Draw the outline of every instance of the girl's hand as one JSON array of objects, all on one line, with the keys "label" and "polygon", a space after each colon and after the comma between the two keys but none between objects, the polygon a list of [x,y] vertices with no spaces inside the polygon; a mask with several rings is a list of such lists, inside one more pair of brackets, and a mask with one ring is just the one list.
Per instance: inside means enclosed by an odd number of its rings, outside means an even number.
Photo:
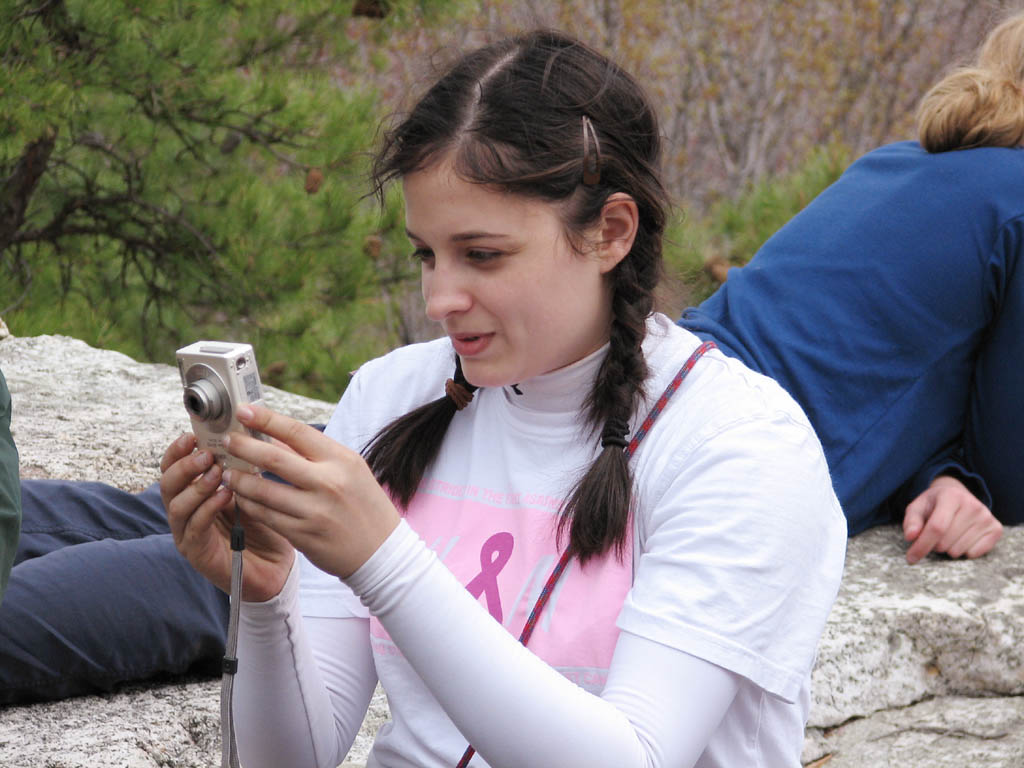
[{"label": "girl's hand", "polygon": [[1003,526],[983,503],[979,500],[956,478],[940,475],[933,480],[928,489],[906,507],[903,528],[906,540],[913,542],[906,555],[908,563],[914,564],[933,551],[947,554],[955,558],[963,556],[970,558],[982,556],[991,550],[1002,536]]},{"label": "girl's hand", "polygon": [[363,458],[310,426],[260,407],[242,406],[235,413],[242,425],[273,437],[275,442],[264,442],[240,433],[234,433],[224,442],[228,452],[286,480],[288,485],[238,471],[225,472],[224,482],[235,494],[247,519],[264,526],[285,538],[321,569],[342,578],[349,576],[365,562],[398,525],[399,515],[392,501],[377,482]]},{"label": "girl's hand", "polygon": [[[220,485],[222,477],[221,468],[214,463],[212,455],[205,451],[195,452],[196,438],[190,434],[179,438],[168,447],[161,462],[161,495],[176,546],[196,570],[225,592],[230,591],[231,569],[230,533],[235,517],[233,493]],[[245,566],[243,578],[242,599],[249,601],[265,601],[280,593],[294,560],[294,550],[286,540],[255,521],[248,520],[243,512],[241,519],[246,532]]]}]

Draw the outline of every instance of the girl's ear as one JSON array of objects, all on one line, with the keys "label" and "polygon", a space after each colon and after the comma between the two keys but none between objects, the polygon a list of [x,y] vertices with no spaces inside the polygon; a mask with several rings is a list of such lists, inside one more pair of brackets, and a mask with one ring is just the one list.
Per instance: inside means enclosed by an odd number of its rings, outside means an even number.
[{"label": "girl's ear", "polygon": [[617,192],[610,195],[604,204],[599,224],[599,237],[597,252],[601,265],[602,274],[609,272],[630,252],[638,229],[638,208],[634,199],[626,193]]}]

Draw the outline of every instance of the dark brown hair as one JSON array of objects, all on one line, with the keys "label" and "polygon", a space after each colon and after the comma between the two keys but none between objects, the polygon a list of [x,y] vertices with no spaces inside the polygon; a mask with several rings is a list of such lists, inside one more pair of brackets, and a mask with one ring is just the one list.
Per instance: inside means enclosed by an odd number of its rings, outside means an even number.
[{"label": "dark brown hair", "polygon": [[[628,193],[638,205],[639,225],[631,251],[610,273],[613,315],[609,349],[585,402],[586,420],[595,436],[615,424],[628,424],[644,394],[648,368],[641,349],[646,319],[653,310],[653,291],[660,277],[667,198],[660,176],[660,136],[655,114],[640,85],[627,73],[595,50],[560,33],[543,30],[493,43],[461,58],[386,137],[373,165],[373,187],[380,198],[387,183],[444,159],[450,160],[462,179],[527,197],[560,204],[566,234],[579,251],[585,246],[583,232],[599,221],[604,204],[612,193]],[[594,463],[577,482],[562,509],[559,534],[568,531],[569,549],[583,562],[614,547],[620,556],[628,539],[628,524],[633,492],[632,474],[620,443],[603,447]],[[456,408],[445,396],[387,425],[363,451],[376,477],[403,504],[408,505],[426,469],[436,456]],[[591,121],[600,146],[599,178],[584,185],[584,115]]]}]

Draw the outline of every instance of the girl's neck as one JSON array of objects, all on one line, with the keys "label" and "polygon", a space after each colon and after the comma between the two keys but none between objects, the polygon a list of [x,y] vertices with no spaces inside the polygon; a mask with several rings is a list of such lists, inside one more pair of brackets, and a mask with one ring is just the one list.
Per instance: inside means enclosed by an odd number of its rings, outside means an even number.
[{"label": "girl's neck", "polygon": [[543,412],[577,412],[582,410],[585,399],[591,391],[597,372],[609,349],[607,343],[597,350],[572,364],[548,373],[534,377],[527,381],[514,384],[502,388],[506,400],[514,407]]}]

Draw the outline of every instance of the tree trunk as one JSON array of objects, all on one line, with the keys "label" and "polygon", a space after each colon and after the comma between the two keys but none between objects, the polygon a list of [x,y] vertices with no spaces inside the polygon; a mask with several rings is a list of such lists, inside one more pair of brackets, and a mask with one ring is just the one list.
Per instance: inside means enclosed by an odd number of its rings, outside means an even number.
[{"label": "tree trunk", "polygon": [[0,252],[4,251],[12,242],[24,222],[26,210],[39,180],[48,167],[48,162],[55,145],[57,134],[56,128],[50,127],[42,136],[27,144],[21,157],[17,162],[10,176],[5,179],[0,187]]}]

